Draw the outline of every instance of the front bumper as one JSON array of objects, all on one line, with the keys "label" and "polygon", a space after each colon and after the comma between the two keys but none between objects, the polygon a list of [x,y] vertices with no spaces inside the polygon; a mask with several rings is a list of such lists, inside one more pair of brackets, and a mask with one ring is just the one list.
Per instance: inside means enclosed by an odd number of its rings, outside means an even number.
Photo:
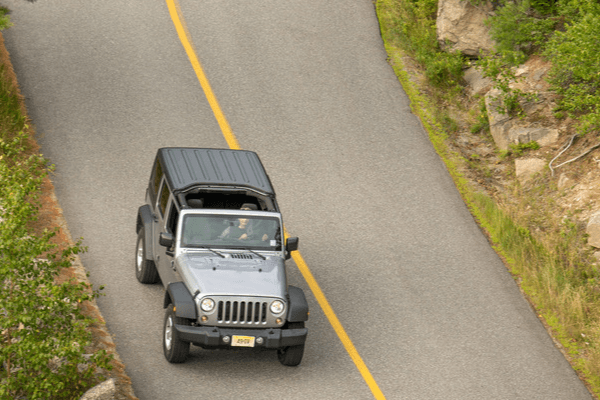
[{"label": "front bumper", "polygon": [[290,329],[273,328],[265,329],[243,329],[196,326],[174,325],[179,339],[186,342],[190,342],[201,347],[208,347],[212,348],[219,347],[231,347],[230,343],[225,343],[222,338],[226,336],[230,338],[234,335],[259,337],[263,338],[263,344],[256,343],[254,347],[258,347],[275,349],[304,344],[306,340],[308,328]]}]

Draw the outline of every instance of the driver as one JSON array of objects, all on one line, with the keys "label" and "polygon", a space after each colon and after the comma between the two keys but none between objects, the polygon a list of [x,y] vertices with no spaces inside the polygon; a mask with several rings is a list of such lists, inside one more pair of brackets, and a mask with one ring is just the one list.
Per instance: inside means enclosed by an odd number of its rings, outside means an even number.
[{"label": "driver", "polygon": [[226,228],[219,237],[221,239],[231,239],[244,240],[248,239],[251,234],[248,224],[249,224],[249,219],[245,218],[239,218],[237,226],[236,225],[232,225]]},{"label": "driver", "polygon": [[[250,223],[249,219],[245,218],[239,218],[237,226],[232,225],[225,229],[219,237],[221,239],[229,239],[246,240],[255,237],[254,233],[256,231]],[[257,209],[255,204],[246,203],[242,205],[241,210],[253,210]],[[262,236],[261,240],[264,241],[268,240],[268,236],[265,232]]]}]

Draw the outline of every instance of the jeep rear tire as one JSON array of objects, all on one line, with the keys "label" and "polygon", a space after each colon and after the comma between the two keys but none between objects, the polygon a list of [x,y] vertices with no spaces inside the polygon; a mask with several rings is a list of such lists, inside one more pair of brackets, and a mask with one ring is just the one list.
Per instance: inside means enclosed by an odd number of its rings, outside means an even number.
[{"label": "jeep rear tire", "polygon": [[145,234],[145,230],[143,227],[139,230],[136,246],[135,263],[136,277],[140,283],[149,284],[157,283],[159,279],[159,276],[155,265],[153,261],[146,258]]},{"label": "jeep rear tire", "polygon": [[[287,366],[297,366],[301,363],[305,346],[303,343],[302,345],[290,346],[282,348],[277,350],[278,355],[278,359],[281,364]],[[294,323],[289,323],[288,328],[291,329],[297,329],[304,328],[304,322],[296,322]]]},{"label": "jeep rear tire", "polygon": [[175,316],[175,313],[173,304],[169,304],[165,317],[163,332],[163,345],[164,355],[168,362],[173,363],[183,363],[189,354],[190,342],[185,342],[180,339],[174,325],[190,325],[189,320]]}]

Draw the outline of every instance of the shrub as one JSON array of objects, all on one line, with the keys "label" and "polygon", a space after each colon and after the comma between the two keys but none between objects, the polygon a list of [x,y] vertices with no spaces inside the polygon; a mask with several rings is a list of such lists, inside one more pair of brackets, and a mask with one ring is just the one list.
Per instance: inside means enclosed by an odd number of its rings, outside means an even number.
[{"label": "shrub", "polygon": [[522,117],[525,115],[521,105],[521,101],[533,101],[537,99],[536,93],[530,93],[517,89],[511,87],[511,83],[517,80],[512,67],[512,61],[514,58],[514,52],[506,51],[494,55],[490,55],[479,60],[478,65],[482,68],[484,75],[492,80],[494,88],[498,89],[500,93],[498,97],[500,104],[497,111],[503,114]]},{"label": "shrub", "polygon": [[581,127],[584,132],[600,128],[600,67],[600,43],[598,39],[600,35],[600,14],[594,14],[588,13],[577,21],[568,26],[565,32],[557,32],[548,43],[546,53],[553,65],[549,75],[554,90],[562,96],[558,110],[566,111],[571,117],[579,117],[581,121]]},{"label": "shrub", "polygon": [[439,52],[434,53],[427,53],[419,59],[425,66],[425,73],[428,80],[437,87],[452,86],[457,84],[463,72],[463,68],[464,60],[462,55],[458,52],[451,53]]},{"label": "shrub", "polygon": [[520,63],[538,47],[544,43],[548,36],[552,33],[555,21],[551,19],[541,18],[534,7],[532,9],[532,3],[540,5],[540,1],[534,2],[527,0],[513,2],[508,2],[486,21],[490,27],[490,34],[496,43],[496,50],[501,53],[513,54],[512,66]]},{"label": "shrub", "polygon": [[91,342],[91,334],[87,329],[92,321],[83,315],[79,307],[80,303],[91,300],[100,295],[86,284],[72,281],[57,283],[56,279],[62,269],[71,266],[74,255],[83,250],[80,244],[60,250],[50,241],[57,231],[47,231],[38,236],[32,234],[29,227],[36,218],[38,209],[37,196],[44,174],[46,161],[39,155],[17,158],[25,149],[27,137],[22,131],[9,140],[0,139],[0,205],[0,367],[0,399],[26,398],[31,399],[74,399],[97,381],[96,373],[98,368],[109,368],[110,357],[102,350],[85,357],[86,348]]},{"label": "shrub", "polygon": [[436,28],[437,0],[393,1],[397,14],[395,20],[395,28],[394,32],[402,46],[413,55],[415,59],[423,68],[427,79],[433,86],[446,88],[457,86],[462,76],[464,59],[460,52],[448,53],[441,50],[437,38]]},{"label": "shrub", "polygon": [[8,15],[9,11],[7,8],[0,6],[0,31],[10,27],[13,24],[10,22],[10,18]]},{"label": "shrub", "polygon": [[479,110],[476,121],[470,129],[470,132],[473,133],[485,132],[485,133],[489,132],[489,119],[486,105],[484,99],[481,99],[479,103]]},{"label": "shrub", "polygon": [[562,16],[569,21],[576,21],[587,14],[598,14],[600,10],[600,4],[595,0],[556,0],[557,10],[558,14]]},{"label": "shrub", "polygon": [[531,150],[537,150],[541,147],[540,146],[536,141],[531,141],[533,142],[524,143],[512,144],[509,146],[511,150],[511,153],[516,156],[519,157],[525,152]]},{"label": "shrub", "polygon": [[556,15],[558,11],[558,6],[559,0],[530,0],[531,8],[537,12],[542,15]]}]

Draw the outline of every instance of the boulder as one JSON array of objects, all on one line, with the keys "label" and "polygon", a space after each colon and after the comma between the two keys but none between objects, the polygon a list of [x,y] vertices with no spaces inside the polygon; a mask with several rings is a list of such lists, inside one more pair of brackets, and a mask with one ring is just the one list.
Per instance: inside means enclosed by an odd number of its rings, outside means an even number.
[{"label": "boulder", "polygon": [[491,134],[497,147],[502,150],[508,150],[509,148],[510,141],[508,137],[508,132],[513,124],[512,118],[507,114],[499,112],[500,106],[500,100],[498,100],[501,92],[497,89],[492,89],[486,93],[485,98],[484,98],[487,111],[490,129]]},{"label": "boulder", "polygon": [[464,71],[464,78],[467,84],[467,88],[472,96],[482,94],[488,91],[492,84],[492,80],[489,78],[483,76],[482,72],[477,67],[471,67]]},{"label": "boulder", "polygon": [[115,382],[113,378],[111,378],[86,391],[80,400],[114,400],[116,393],[116,387]]},{"label": "boulder", "polygon": [[545,127],[529,123],[525,120],[511,117],[498,111],[500,108],[500,90],[493,89],[485,94],[485,101],[491,134],[497,147],[501,150],[508,150],[511,144],[524,144],[535,141],[541,146],[548,146],[556,143],[559,137],[559,130],[555,128]]},{"label": "boulder", "polygon": [[510,143],[519,144],[523,144],[535,141],[541,146],[547,146],[553,144],[558,140],[559,134],[558,129],[542,127],[525,127],[515,126],[507,131],[507,139]]},{"label": "boulder", "polygon": [[528,158],[524,159],[519,159],[515,160],[516,176],[520,183],[522,184],[530,180],[535,174],[540,172],[544,169],[546,165],[546,161],[542,159],[536,158]]},{"label": "boulder", "polygon": [[444,50],[451,52],[458,51],[470,57],[477,57],[493,49],[494,43],[489,34],[489,29],[484,23],[485,19],[489,16],[492,10],[492,6],[490,2],[486,2],[480,6],[474,6],[467,0],[439,0],[436,24],[437,30],[437,39]]}]

